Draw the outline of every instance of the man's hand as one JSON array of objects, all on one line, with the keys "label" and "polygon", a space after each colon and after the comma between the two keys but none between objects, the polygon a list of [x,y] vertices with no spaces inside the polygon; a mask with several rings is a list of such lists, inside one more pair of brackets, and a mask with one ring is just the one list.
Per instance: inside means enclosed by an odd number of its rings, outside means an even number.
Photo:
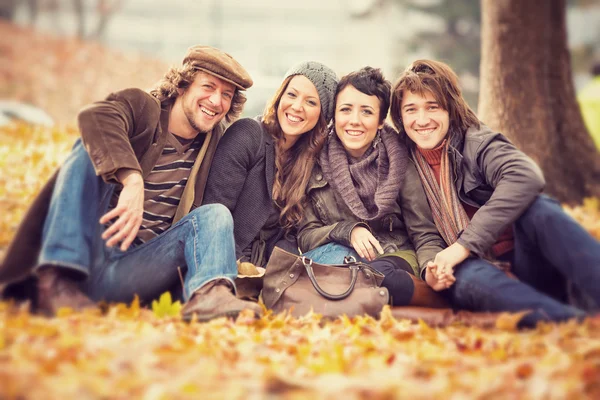
[{"label": "man's hand", "polygon": [[351,244],[360,257],[372,262],[377,256],[376,252],[380,255],[385,254],[379,242],[366,227],[358,226],[351,231]]},{"label": "man's hand", "polygon": [[446,289],[448,286],[446,281],[442,280],[438,277],[437,266],[433,262],[429,262],[426,267],[425,280],[428,285],[435,291],[440,291]]},{"label": "man's hand", "polygon": [[144,184],[143,179],[140,173],[133,170],[117,171],[117,178],[123,185],[123,189],[121,193],[116,207],[112,210],[101,217],[100,223],[105,224],[115,218],[119,218],[103,233],[102,237],[106,242],[107,247],[111,247],[121,242],[120,251],[126,251],[129,247],[137,235],[142,221],[144,198]]},{"label": "man's hand", "polygon": [[470,250],[466,248],[457,242],[437,254],[433,262],[436,268],[436,276],[439,282],[445,284],[447,289],[455,282],[456,278],[454,276],[454,268],[466,259],[470,254]]}]

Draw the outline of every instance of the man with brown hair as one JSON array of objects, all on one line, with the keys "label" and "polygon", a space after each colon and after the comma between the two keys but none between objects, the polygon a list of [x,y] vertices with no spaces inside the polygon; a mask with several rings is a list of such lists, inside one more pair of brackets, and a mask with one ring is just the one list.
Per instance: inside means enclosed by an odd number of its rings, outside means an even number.
[{"label": "man with brown hair", "polygon": [[439,251],[421,272],[426,281],[434,290],[443,291],[454,308],[475,311],[510,312],[529,311],[518,323],[523,327],[535,327],[539,321],[559,321],[587,316],[585,311],[567,304],[566,281],[571,281],[575,287],[590,298],[590,308],[597,308],[600,303],[600,243],[563,211],[559,203],[542,193],[546,181],[539,166],[501,134],[484,125],[469,106],[463,96],[456,73],[445,63],[433,60],[416,60],[405,69],[393,87],[391,105],[392,120],[407,144],[431,209],[434,222],[447,247]]},{"label": "man with brown hair", "polygon": [[[181,67],[170,69],[150,94],[138,89],[128,89],[109,95],[106,100],[91,104],[80,113],[78,119],[81,136],[53,182],[43,190],[42,196],[51,193],[50,203],[37,199],[22,225],[0,269],[0,283],[17,281],[31,271],[38,277],[37,289],[38,309],[52,315],[61,307],[84,308],[99,300],[129,302],[137,294],[142,301],[147,301],[176,286],[182,266],[185,274],[184,297],[188,301],[183,310],[184,318],[196,314],[201,321],[220,316],[234,316],[247,307],[260,315],[261,309],[257,304],[238,300],[234,294],[237,271],[232,216],[222,204],[200,206],[209,169],[218,142],[224,131],[223,118],[230,122],[239,116],[246,98],[242,92],[254,83],[245,69],[229,55],[217,49],[205,46],[194,46],[188,50]],[[41,224],[34,221],[45,220],[40,238]]]}]

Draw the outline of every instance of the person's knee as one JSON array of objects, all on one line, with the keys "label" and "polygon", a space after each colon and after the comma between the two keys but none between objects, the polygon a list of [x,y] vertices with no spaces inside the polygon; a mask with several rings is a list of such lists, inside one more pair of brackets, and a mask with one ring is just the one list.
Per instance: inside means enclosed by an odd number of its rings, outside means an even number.
[{"label": "person's knee", "polygon": [[70,153],[63,164],[63,166],[72,165],[77,168],[77,172],[87,172],[90,170],[95,173],[94,167],[90,156],[79,138],[74,145]]},{"label": "person's knee", "polygon": [[[385,276],[390,275],[394,273],[396,269],[394,263],[387,257],[383,257],[370,262],[370,266]],[[404,272],[403,270],[399,272]]]},{"label": "person's knee", "polygon": [[529,207],[528,207],[517,221],[517,223],[534,223],[537,221],[546,221],[558,212],[561,212],[561,206],[553,199],[544,195],[538,195]]},{"label": "person's knee", "polygon": [[474,258],[472,259],[468,259],[456,267],[455,272],[456,281],[459,285],[463,283],[467,284],[476,283],[484,283],[489,281],[495,279],[497,275],[502,273],[498,268],[486,261],[478,258]]},{"label": "person's knee", "polygon": [[496,282],[502,281],[502,272],[497,268],[485,260],[479,259],[468,259],[456,267],[454,275],[456,280],[449,290],[448,294],[452,300],[456,305],[470,309],[475,310],[491,301]]},{"label": "person's knee", "polygon": [[231,213],[228,208],[221,204],[210,204],[208,205],[204,205],[193,210],[192,211],[193,216],[200,225],[207,225],[212,229],[218,230],[227,229],[233,229],[233,218]]}]

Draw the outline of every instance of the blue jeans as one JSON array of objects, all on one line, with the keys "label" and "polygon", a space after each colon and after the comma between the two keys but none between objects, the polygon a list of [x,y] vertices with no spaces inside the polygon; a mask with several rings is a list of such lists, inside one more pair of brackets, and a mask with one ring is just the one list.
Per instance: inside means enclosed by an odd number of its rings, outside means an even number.
[{"label": "blue jeans", "polygon": [[355,250],[338,243],[331,242],[306,252],[302,254],[315,262],[323,264],[343,264],[345,256],[346,257],[354,256],[357,261],[366,261],[359,257]]},{"label": "blue jeans", "polygon": [[458,308],[476,311],[514,311],[529,310],[533,312],[525,317],[520,325],[533,327],[539,321],[545,320],[558,321],[584,316],[584,312],[574,307],[569,306],[556,299],[565,300],[560,294],[560,288],[564,288],[567,279],[571,281],[593,299],[596,304],[600,304],[600,243],[564,212],[558,203],[546,196],[540,195],[514,224],[514,234],[515,244],[512,271],[520,280],[511,279],[498,269],[483,259],[469,259],[460,264],[455,270],[456,282],[446,292],[453,305]]},{"label": "blue jeans", "polygon": [[44,226],[42,244],[38,265],[54,265],[74,271],[86,278],[81,285],[84,292],[94,300],[105,300],[111,302],[130,302],[136,293],[142,301],[149,301],[175,286],[179,280],[178,266],[185,275],[184,296],[186,300],[200,287],[212,280],[225,279],[232,283],[237,275],[232,215],[224,205],[216,204],[196,208],[165,232],[141,245],[123,252],[117,247],[107,248],[101,236],[104,228],[99,222],[100,217],[107,211],[114,188],[95,175],[93,164],[79,139],[61,168],[52,197],[48,214]]}]

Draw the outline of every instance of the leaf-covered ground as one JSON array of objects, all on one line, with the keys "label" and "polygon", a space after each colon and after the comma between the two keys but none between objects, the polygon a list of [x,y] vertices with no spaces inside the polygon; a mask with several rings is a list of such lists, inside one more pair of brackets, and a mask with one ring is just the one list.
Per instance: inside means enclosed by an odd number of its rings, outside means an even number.
[{"label": "leaf-covered ground", "polygon": [[207,323],[182,323],[176,318],[158,319],[151,311],[141,309],[135,304],[130,307],[121,305],[110,308],[105,315],[95,312],[74,315],[68,311],[53,319],[35,317],[26,312],[8,311],[5,304],[0,310],[0,398],[62,399],[69,398],[133,398],[156,399],[191,398],[261,399],[269,398],[354,399],[436,398],[535,399],[600,398],[600,319],[590,320],[582,324],[546,325],[532,331],[520,332],[475,329],[458,326],[440,329],[393,319],[387,313],[379,322],[369,318],[341,319],[323,324],[315,314],[298,320],[284,315],[268,316],[254,323],[242,314],[236,322],[220,319]]}]

